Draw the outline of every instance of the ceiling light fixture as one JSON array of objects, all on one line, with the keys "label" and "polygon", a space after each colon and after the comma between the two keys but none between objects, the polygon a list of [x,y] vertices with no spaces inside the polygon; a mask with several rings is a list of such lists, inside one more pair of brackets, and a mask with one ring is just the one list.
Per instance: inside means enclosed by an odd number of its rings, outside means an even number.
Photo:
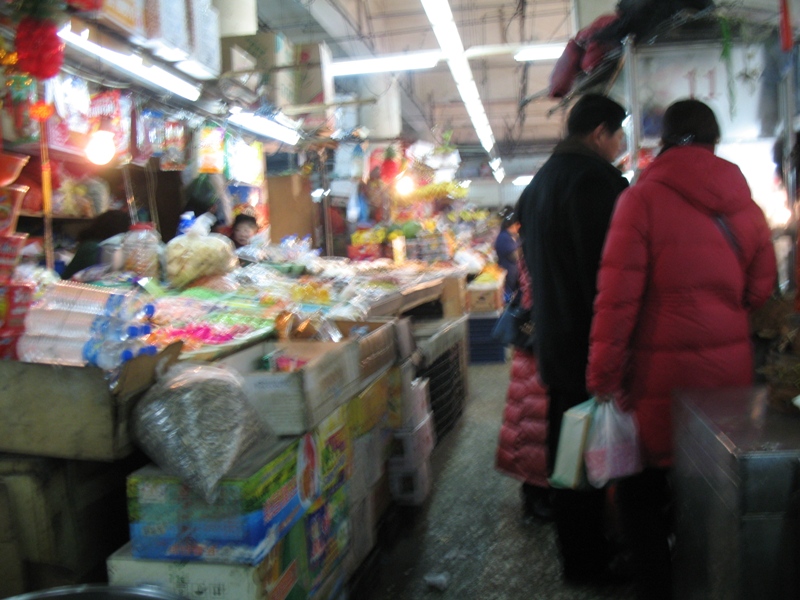
[{"label": "ceiling light fixture", "polygon": [[525,187],[532,181],[533,177],[531,174],[526,176],[519,176],[515,178],[511,183],[515,186]]},{"label": "ceiling light fixture", "polygon": [[200,97],[201,88],[157,66],[151,65],[145,65],[141,56],[121,53],[99,45],[89,39],[89,30],[85,29],[79,35],[71,30],[71,23],[67,23],[58,33],[59,37],[69,46],[98,59],[105,63],[139,79],[143,84],[157,87],[183,97],[190,101],[195,101]]},{"label": "ceiling light fixture", "polygon": [[258,115],[252,112],[243,111],[238,107],[234,107],[232,110],[227,122],[240,127],[254,134],[272,138],[291,145],[296,145],[300,138],[300,134],[296,131],[264,116]]},{"label": "ceiling light fixture", "polygon": [[522,62],[529,61],[536,61],[557,60],[563,54],[566,44],[561,43],[559,44],[539,44],[522,47],[514,56],[514,60]]},{"label": "ceiling light fixture", "polygon": [[333,61],[330,65],[330,72],[333,77],[364,74],[428,69],[436,66],[442,57],[442,51],[436,50],[401,54],[385,55],[373,58]]},{"label": "ceiling light fixture", "polygon": [[[487,153],[491,154],[495,147],[495,139],[472,74],[465,52],[448,0],[421,0],[422,4],[444,56],[448,60],[448,64],[460,95],[482,146]],[[495,169],[495,178],[499,170]]]}]

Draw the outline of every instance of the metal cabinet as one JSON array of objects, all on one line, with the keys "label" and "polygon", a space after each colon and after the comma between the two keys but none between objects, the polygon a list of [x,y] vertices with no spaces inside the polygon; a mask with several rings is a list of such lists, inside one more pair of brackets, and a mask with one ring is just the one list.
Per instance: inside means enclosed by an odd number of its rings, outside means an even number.
[{"label": "metal cabinet", "polygon": [[676,516],[675,597],[683,599],[779,600],[800,598],[800,418],[777,413],[768,407],[766,388],[750,388],[687,392],[677,395],[674,412]]}]

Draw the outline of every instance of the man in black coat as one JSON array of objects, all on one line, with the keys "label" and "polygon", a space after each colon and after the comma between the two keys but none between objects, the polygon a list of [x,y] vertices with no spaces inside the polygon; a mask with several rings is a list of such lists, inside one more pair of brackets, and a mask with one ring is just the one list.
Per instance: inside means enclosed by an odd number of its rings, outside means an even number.
[{"label": "man in black coat", "polygon": [[[524,257],[532,279],[534,323],[536,327],[535,351],[542,379],[548,387],[550,399],[548,437],[549,465],[552,472],[563,415],[566,410],[588,399],[585,377],[597,273],[607,230],[617,197],[629,183],[611,163],[620,153],[624,134],[621,124],[626,116],[624,108],[605,96],[589,94],[580,98],[571,109],[567,121],[567,137],[556,146],[552,154],[520,196],[517,208]],[[606,583],[611,576],[608,566],[612,556],[604,531],[604,490],[554,490],[555,518],[565,580],[574,583]]]}]

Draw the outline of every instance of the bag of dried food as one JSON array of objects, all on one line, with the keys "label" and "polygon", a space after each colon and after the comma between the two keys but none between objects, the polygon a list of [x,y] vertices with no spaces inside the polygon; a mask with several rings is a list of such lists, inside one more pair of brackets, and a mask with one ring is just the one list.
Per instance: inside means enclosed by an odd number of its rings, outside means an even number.
[{"label": "bag of dried food", "polygon": [[150,458],[165,471],[180,478],[189,487],[201,495],[210,503],[216,499],[218,483],[240,455],[254,445],[275,436],[260,419],[249,403],[243,388],[241,377],[232,370],[208,364],[178,363],[168,369],[136,404],[132,414],[132,429],[135,440]]}]

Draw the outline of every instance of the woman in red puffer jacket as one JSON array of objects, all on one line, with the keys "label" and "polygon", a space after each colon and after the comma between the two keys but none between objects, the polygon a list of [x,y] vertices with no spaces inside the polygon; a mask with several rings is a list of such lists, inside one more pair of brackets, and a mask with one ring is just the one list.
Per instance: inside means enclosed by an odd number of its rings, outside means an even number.
[{"label": "woman in red puffer jacket", "polygon": [[672,464],[671,392],[680,388],[715,388],[753,384],[753,354],[749,331],[748,313],[766,302],[776,282],[776,263],[769,227],[761,210],[752,199],[746,180],[737,166],[713,154],[721,132],[711,108],[696,100],[684,100],[669,106],[664,117],[661,152],[636,183],[620,196],[613,215],[602,256],[591,331],[587,387],[600,401],[617,400],[624,409],[632,411],[639,430],[645,471],[618,483],[617,496],[623,528],[627,532],[635,564],[639,598],[654,600],[670,598],[669,506],[671,500],[669,470]]},{"label": "woman in red puffer jacket", "polygon": [[[523,508],[526,515],[534,516],[544,520],[550,520],[552,516],[549,498],[547,434],[548,423],[547,418],[549,402],[547,391],[538,373],[535,355],[520,348],[514,348],[507,397],[496,455],[496,468],[503,473],[522,481]],[[522,294],[521,305],[529,309],[532,301],[530,278],[522,256],[518,260],[520,290]]]}]

